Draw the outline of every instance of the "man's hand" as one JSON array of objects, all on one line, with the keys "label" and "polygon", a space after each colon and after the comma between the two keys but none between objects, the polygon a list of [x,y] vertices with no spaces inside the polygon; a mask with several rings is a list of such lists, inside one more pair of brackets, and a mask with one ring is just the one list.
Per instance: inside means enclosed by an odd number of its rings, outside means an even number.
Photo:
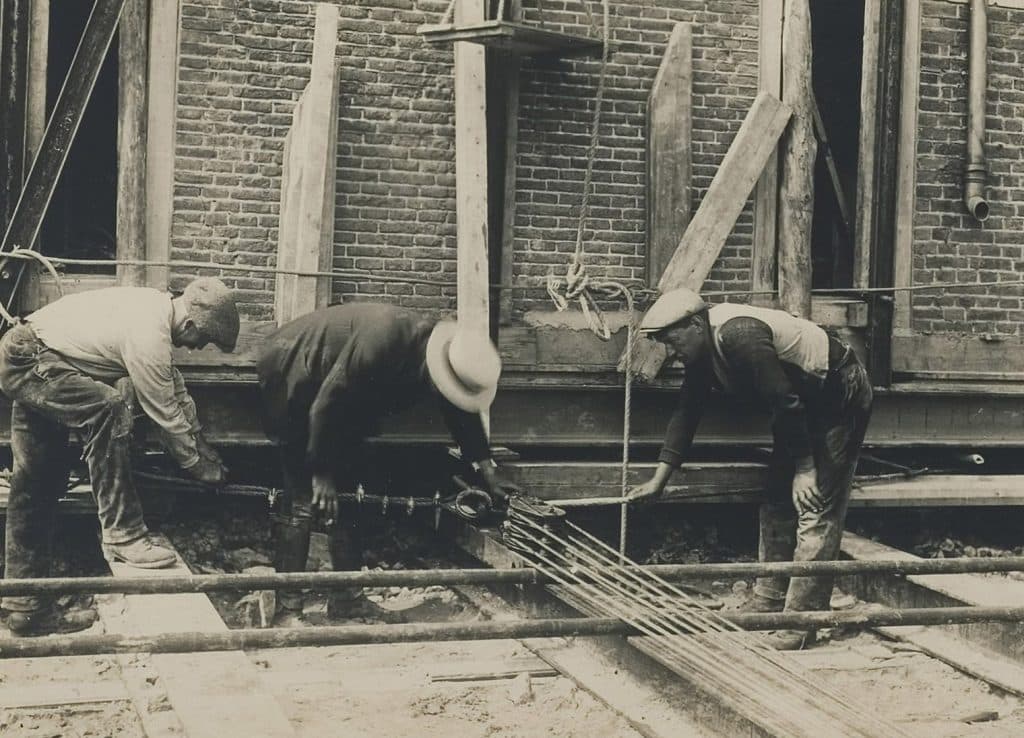
[{"label": "man's hand", "polygon": [[484,482],[486,489],[493,495],[504,501],[510,496],[514,494],[518,494],[522,491],[516,484],[507,479],[503,472],[491,463],[485,463],[480,466],[480,474]]},{"label": "man's hand", "polygon": [[338,516],[338,494],[332,479],[328,476],[314,475],[312,481],[313,494],[311,508],[320,513],[325,525],[333,525]]},{"label": "man's hand", "polygon": [[797,512],[801,514],[808,512],[819,512],[824,509],[825,499],[818,487],[816,469],[812,460],[802,460],[798,462],[792,485],[792,500]]},{"label": "man's hand", "polygon": [[221,467],[224,473],[225,479],[227,475],[227,468],[218,452],[211,446],[201,434],[197,434],[195,437],[197,449],[201,457]]},{"label": "man's hand", "polygon": [[627,499],[631,502],[656,502],[661,496],[665,487],[665,483],[661,481],[656,477],[653,477],[643,484],[632,487],[628,492]]},{"label": "man's hand", "polygon": [[185,470],[191,477],[204,484],[216,487],[222,486],[225,481],[225,470],[223,465],[212,461],[206,458],[201,455],[197,463]]}]

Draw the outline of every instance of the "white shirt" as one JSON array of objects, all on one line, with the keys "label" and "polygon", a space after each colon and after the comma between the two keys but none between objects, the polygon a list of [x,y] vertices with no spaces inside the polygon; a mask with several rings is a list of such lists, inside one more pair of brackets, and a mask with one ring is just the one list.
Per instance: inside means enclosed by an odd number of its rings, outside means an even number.
[{"label": "white shirt", "polygon": [[173,312],[170,295],[155,289],[138,287],[110,287],[65,296],[33,313],[27,319],[39,340],[85,374],[106,381],[113,381],[127,375],[133,383],[139,403],[148,416],[175,442],[171,450],[184,468],[194,465],[199,459],[192,433],[194,429],[181,406],[180,395],[185,389],[179,373],[173,368],[171,331]]}]

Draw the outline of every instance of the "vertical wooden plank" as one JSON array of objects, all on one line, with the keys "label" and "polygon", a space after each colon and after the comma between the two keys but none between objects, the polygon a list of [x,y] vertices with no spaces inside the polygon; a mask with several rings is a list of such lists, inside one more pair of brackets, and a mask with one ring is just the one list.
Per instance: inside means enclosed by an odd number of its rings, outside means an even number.
[{"label": "vertical wooden plank", "polygon": [[[321,221],[319,249],[315,271],[325,272],[333,269],[335,223],[337,168],[338,106],[340,83],[340,71],[338,65],[332,60],[331,81],[329,107],[330,124],[327,139],[327,152],[325,159],[323,206]],[[332,277],[317,277],[312,280],[315,284],[314,299],[314,309],[324,307],[331,302]]]},{"label": "vertical wooden plank", "polygon": [[[506,71],[505,130],[504,186],[503,197],[500,283],[508,285],[512,284],[514,264],[514,234],[516,210],[517,157],[520,73],[520,63],[518,55],[508,55]],[[512,321],[513,301],[514,295],[512,290],[507,287],[500,292],[499,301],[499,325],[509,325]]]},{"label": "vertical wooden plank", "polygon": [[[900,128],[898,145],[897,206],[894,251],[894,286],[898,288],[912,285],[913,228],[915,204],[917,154],[916,153],[921,41],[921,0],[906,0],[905,11],[901,95]],[[911,331],[911,293],[905,290],[895,292],[893,324],[894,331]]]},{"label": "vertical wooden plank", "polygon": [[[278,232],[277,267],[282,270],[296,270],[296,245],[300,209],[299,204],[303,172],[296,151],[296,140],[301,137],[305,122],[304,114],[306,95],[305,90],[300,96],[293,112],[292,124],[285,138],[282,165],[282,177]],[[297,277],[293,274],[278,274],[275,279],[275,314],[278,325],[283,325],[292,319],[292,303],[291,298],[294,293]]]},{"label": "vertical wooden plank", "polygon": [[779,224],[778,239],[779,246],[778,271],[780,306],[787,311],[808,319],[811,313],[811,230],[814,201],[814,166],[817,147],[813,122],[813,91],[811,85],[811,30],[808,0],[787,0],[783,40],[783,99],[792,109],[792,117],[789,127],[782,139]]},{"label": "vertical wooden plank", "polygon": [[[117,184],[116,251],[118,258],[130,260],[144,260],[146,256],[146,180],[147,162],[146,137],[147,115],[147,77],[149,14],[149,0],[126,0],[120,22],[118,38]],[[144,266],[120,265],[117,269],[118,282],[126,286],[140,286],[145,284],[146,272]]]},{"label": "vertical wooden plank", "polygon": [[[455,66],[456,192],[457,246],[457,312],[459,321],[465,329],[488,335],[489,330],[488,264],[486,236],[488,231],[487,153],[485,75],[485,51],[483,46],[467,42],[456,42],[454,52]],[[455,23],[459,25],[483,22],[485,15],[484,0],[456,0]]]},{"label": "vertical wooden plank", "polygon": [[1,0],[0,5],[0,225],[6,227],[13,217],[17,193],[21,191],[25,166],[26,102],[26,72],[29,44],[29,0]]},{"label": "vertical wooden plank", "polygon": [[[149,82],[146,148],[146,258],[152,261],[166,261],[170,259],[173,204],[174,164],[177,109],[177,95],[180,19],[180,0],[150,0],[149,52],[148,75]],[[166,289],[169,279],[169,268],[164,266],[149,266],[146,270],[146,285],[159,289]]]},{"label": "vertical wooden plank", "polygon": [[31,5],[27,90],[26,155],[26,161],[31,162],[37,154],[41,143],[46,123],[46,100],[47,88],[46,81],[48,61],[50,0],[32,0]]},{"label": "vertical wooden plank", "polygon": [[[300,197],[297,204],[300,209],[297,238],[294,244],[296,269],[305,272],[314,272],[329,267],[333,240],[335,154],[336,148],[331,134],[336,135],[337,116],[336,83],[336,55],[340,9],[334,4],[317,3],[311,73],[306,90],[306,127],[299,130],[299,136],[292,139],[292,149],[299,154],[302,171]],[[325,294],[329,287],[329,278],[311,277],[296,277],[290,313],[293,318],[315,310],[318,305],[326,304]],[[323,240],[326,221],[331,232],[326,255]]]},{"label": "vertical wooden plank", "polygon": [[647,169],[648,173],[647,200],[648,230],[648,284],[656,284],[670,261],[690,221],[691,205],[692,53],[692,37],[690,24],[678,22],[674,27],[650,92],[647,111],[648,153]]},{"label": "vertical wooden plank", "polygon": [[[755,188],[753,248],[751,270],[751,288],[755,293],[773,291],[776,284],[777,229],[779,169],[778,152],[773,151]],[[782,90],[782,56],[783,0],[761,0],[760,7],[759,52],[759,90],[781,98]],[[773,304],[774,300],[772,294],[753,294],[750,303],[765,306]]]},{"label": "vertical wooden plank", "polygon": [[790,117],[789,108],[768,93],[760,93],[753,104],[723,160],[706,194],[694,215],[659,282],[658,289],[662,292],[684,286],[694,290],[700,290],[723,246]]},{"label": "vertical wooden plank", "polygon": [[853,287],[866,288],[870,283],[872,224],[874,210],[876,154],[878,95],[878,80],[880,57],[880,25],[882,21],[881,0],[865,0],[860,108],[860,128],[858,149],[857,187],[854,220],[854,250]]}]

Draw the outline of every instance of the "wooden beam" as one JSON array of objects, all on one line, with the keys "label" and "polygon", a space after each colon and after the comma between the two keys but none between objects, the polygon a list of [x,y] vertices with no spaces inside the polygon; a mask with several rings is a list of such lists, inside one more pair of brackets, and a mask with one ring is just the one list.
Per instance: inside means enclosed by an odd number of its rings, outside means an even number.
[{"label": "wooden beam", "polygon": [[[125,0],[118,37],[117,185],[116,250],[118,258],[141,261],[146,258],[147,107],[149,0]],[[144,266],[120,265],[117,269],[119,283],[125,286],[140,286],[145,284],[146,275]]]},{"label": "wooden beam", "polygon": [[[489,300],[487,242],[488,194],[485,50],[483,46],[460,40],[454,44],[455,131],[457,248],[457,312],[459,322],[465,329],[489,335]],[[455,23],[460,26],[483,22],[485,16],[484,0],[458,0],[455,9]]]},{"label": "wooden beam", "polygon": [[782,159],[780,189],[778,278],[781,309],[809,319],[811,309],[811,232],[814,203],[814,169],[817,148],[812,111],[813,97],[811,70],[811,24],[808,0],[788,0],[786,4],[783,43],[783,99],[792,111],[793,118],[781,144]]},{"label": "wooden beam", "polygon": [[[338,6],[320,2],[317,6],[310,80],[294,109],[292,125],[285,139],[278,246],[278,267],[307,273],[329,271],[333,256],[336,162],[338,75],[335,60],[339,19]],[[330,277],[283,274],[277,276],[275,292],[275,311],[278,323],[283,324],[329,303],[331,284]]]},{"label": "wooden beam", "polygon": [[[773,303],[774,295],[766,293],[776,289],[777,228],[779,171],[778,150],[773,150],[755,188],[754,221],[751,272],[751,288],[756,294],[751,295],[751,304],[766,306]],[[782,93],[782,56],[783,0],[761,0],[760,7],[759,42],[759,89],[780,98]]]},{"label": "wooden beam", "polygon": [[[269,738],[289,738],[296,735],[285,714],[263,685],[254,665],[241,650],[216,653],[154,654],[151,658],[172,707],[190,738],[218,738],[229,735],[257,735]],[[172,631],[219,632],[229,630],[205,594],[178,594],[174,595],[129,595],[124,597],[125,611],[116,631],[127,636],[144,637]],[[139,570],[120,564],[111,564],[114,577],[189,575],[189,569],[180,559],[174,567],[156,570]],[[161,545],[169,546],[165,539]]]},{"label": "wooden beam", "polygon": [[[901,99],[898,148],[897,203],[894,251],[894,287],[903,287],[912,285],[913,229],[916,205],[917,143],[917,127],[921,60],[921,0],[905,0],[904,11],[903,61],[901,87]],[[912,292],[904,290],[895,292],[893,323],[893,333],[910,330],[912,325]]]},{"label": "wooden beam", "polygon": [[93,88],[116,29],[125,0],[97,0],[85,28],[81,42],[72,61],[67,78],[56,103],[40,147],[40,155],[34,161],[2,243],[0,251],[8,251],[14,248],[31,246],[37,236]]},{"label": "wooden beam", "polygon": [[690,23],[677,23],[674,27],[648,97],[647,116],[648,150],[647,154],[648,284],[656,284],[664,272],[689,223],[691,214],[692,38]]},{"label": "wooden beam", "polygon": [[[175,153],[180,16],[180,0],[150,0],[148,87],[148,112],[146,146],[146,257],[154,261],[166,261],[170,259],[172,226]],[[146,268],[146,285],[159,289],[166,289],[169,281],[169,267],[151,266]]]},{"label": "wooden beam", "polygon": [[694,290],[700,290],[721,250],[790,117],[789,107],[768,93],[763,92],[758,95],[723,160],[706,194],[680,242],[658,285],[661,292],[684,286]]}]

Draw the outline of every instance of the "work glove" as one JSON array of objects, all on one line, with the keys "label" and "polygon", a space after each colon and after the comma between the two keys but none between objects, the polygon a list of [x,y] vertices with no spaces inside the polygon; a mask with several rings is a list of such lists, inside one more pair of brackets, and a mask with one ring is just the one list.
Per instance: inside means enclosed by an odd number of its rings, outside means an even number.
[{"label": "work glove", "polygon": [[202,434],[197,434],[195,437],[197,449],[201,457],[220,466],[222,470],[226,479],[228,469],[227,468],[218,452],[206,441]]},{"label": "work glove", "polygon": [[200,458],[197,463],[185,470],[192,478],[204,484],[215,487],[219,487],[223,485],[225,481],[225,469],[222,464],[206,458],[200,454]]}]

